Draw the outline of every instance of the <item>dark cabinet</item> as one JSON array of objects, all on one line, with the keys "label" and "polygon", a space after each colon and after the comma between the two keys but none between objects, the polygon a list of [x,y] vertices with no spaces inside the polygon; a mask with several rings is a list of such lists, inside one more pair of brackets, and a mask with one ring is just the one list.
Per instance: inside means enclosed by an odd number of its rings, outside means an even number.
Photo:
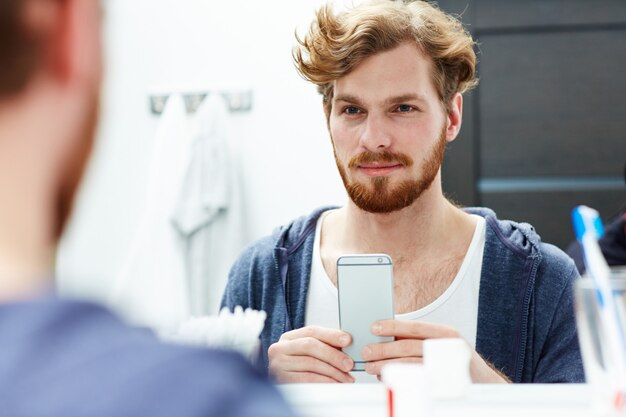
[{"label": "dark cabinet", "polygon": [[606,220],[626,203],[626,186],[624,182],[624,167],[626,163],[626,0],[526,0],[477,0],[473,1],[441,0],[438,5],[447,12],[458,13],[479,44],[478,88],[465,97],[463,125],[459,137],[448,148],[443,167],[443,191],[454,201],[462,205],[483,205],[494,209],[499,217],[532,223],[545,241],[564,247],[574,238],[570,218],[570,211],[575,205],[586,204],[598,209]]}]

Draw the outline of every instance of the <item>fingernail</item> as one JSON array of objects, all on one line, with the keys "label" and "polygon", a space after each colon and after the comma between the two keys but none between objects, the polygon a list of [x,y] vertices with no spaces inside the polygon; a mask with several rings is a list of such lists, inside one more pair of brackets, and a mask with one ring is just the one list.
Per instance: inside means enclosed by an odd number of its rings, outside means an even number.
[{"label": "fingernail", "polygon": [[364,347],[362,350],[362,355],[364,360],[365,359],[366,360],[370,358],[372,354],[372,350],[368,347]]},{"label": "fingernail", "polygon": [[353,366],[353,363],[351,359],[350,359],[347,358],[342,361],[343,368],[347,371],[348,371],[352,370]]},{"label": "fingernail", "polygon": [[339,340],[340,344],[344,346],[347,346],[349,344],[350,340],[349,336],[345,335],[341,335]]},{"label": "fingernail", "polygon": [[372,332],[375,334],[379,334],[381,332],[382,328],[383,327],[379,324],[374,324],[372,327]]}]

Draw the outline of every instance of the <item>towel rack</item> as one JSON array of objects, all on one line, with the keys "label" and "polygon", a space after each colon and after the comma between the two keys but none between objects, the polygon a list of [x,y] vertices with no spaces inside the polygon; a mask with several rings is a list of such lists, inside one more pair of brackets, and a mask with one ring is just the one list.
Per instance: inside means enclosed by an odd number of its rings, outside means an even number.
[{"label": "towel rack", "polygon": [[[210,94],[220,94],[224,99],[228,107],[231,112],[246,112],[252,110],[252,101],[253,97],[252,90],[245,90],[243,91],[226,91],[204,92],[182,93],[186,108],[187,113],[194,113],[199,107],[205,98]],[[150,109],[152,114],[159,115],[162,113],[171,94],[156,94],[150,96]]]}]

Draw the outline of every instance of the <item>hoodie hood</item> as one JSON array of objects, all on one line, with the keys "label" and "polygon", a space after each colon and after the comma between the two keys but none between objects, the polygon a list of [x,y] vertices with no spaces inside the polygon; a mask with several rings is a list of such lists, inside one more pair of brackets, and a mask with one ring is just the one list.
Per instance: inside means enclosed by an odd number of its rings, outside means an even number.
[{"label": "hoodie hood", "polygon": [[310,234],[314,232],[319,218],[323,212],[338,208],[337,206],[326,206],[318,208],[308,215],[299,217],[286,226],[281,226],[274,230],[273,234],[272,234],[275,240],[275,248],[286,250],[288,255],[290,255],[300,248]]},{"label": "hoodie hood", "polygon": [[[461,209],[466,213],[480,216],[484,218],[491,229],[508,248],[519,255],[525,257],[530,255],[537,250],[541,243],[541,239],[532,225],[522,222],[520,223],[508,220],[501,221],[497,217],[494,211],[488,208],[480,207],[470,207]],[[315,210],[308,215],[299,217],[289,224],[276,229],[273,234],[275,241],[275,247],[284,249],[290,255],[300,248],[310,234],[314,232],[316,227],[317,221],[322,213],[328,210],[340,208],[336,206],[325,206]]]},{"label": "hoodie hood", "polygon": [[493,231],[508,248],[522,256],[528,256],[539,248],[541,242],[541,238],[537,233],[532,225],[524,222],[520,223],[508,220],[499,220],[494,211],[488,208],[480,207],[463,208],[466,213],[478,215],[484,218]]}]

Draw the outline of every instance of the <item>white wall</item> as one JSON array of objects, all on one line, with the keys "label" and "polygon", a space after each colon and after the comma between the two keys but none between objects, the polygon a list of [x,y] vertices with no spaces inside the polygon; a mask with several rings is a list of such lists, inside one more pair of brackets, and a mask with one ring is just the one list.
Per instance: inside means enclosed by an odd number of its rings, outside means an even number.
[{"label": "white wall", "polygon": [[271,232],[274,227],[324,204],[342,204],[346,197],[332,157],[332,150],[325,125],[320,98],[314,87],[299,78],[290,59],[296,26],[302,34],[322,1],[264,0],[108,0],[105,4],[105,37],[107,56],[107,76],[103,90],[101,126],[94,154],[72,221],[59,250],[57,269],[60,289],[64,292],[104,300],[123,261],[139,216],[154,132],[159,119],[149,113],[148,98],[151,91],[170,88],[183,90],[252,89],[254,94],[253,111],[232,116],[241,161],[250,240]]}]

